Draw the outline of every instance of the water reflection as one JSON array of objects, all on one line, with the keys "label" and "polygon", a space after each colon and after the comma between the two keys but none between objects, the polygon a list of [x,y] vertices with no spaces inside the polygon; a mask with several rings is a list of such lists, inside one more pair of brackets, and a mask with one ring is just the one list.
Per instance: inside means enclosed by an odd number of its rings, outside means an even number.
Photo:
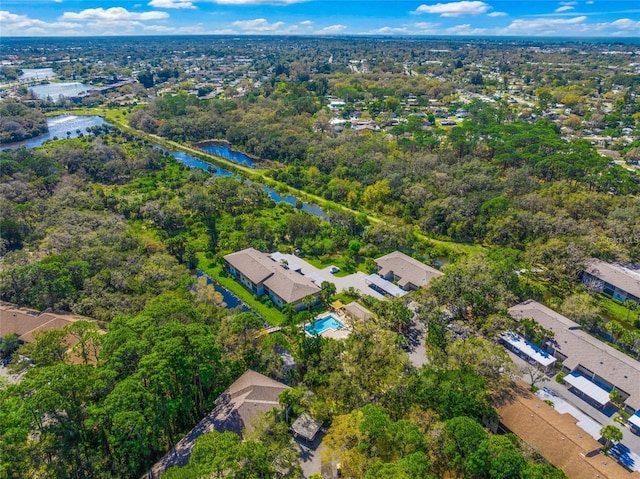
[{"label": "water reflection", "polygon": [[255,167],[255,161],[251,158],[245,154],[234,150],[225,145],[212,144],[199,147],[204,151],[223,158],[233,162],[239,164],[251,167]]},{"label": "water reflection", "polygon": [[213,164],[201,160],[186,153],[177,151],[167,152],[162,150],[171,155],[179,161],[189,167],[193,168],[197,168],[210,173],[214,176],[226,177],[235,176],[232,172],[223,169]]},{"label": "water reflection", "polygon": [[[301,204],[301,210],[326,220],[327,215],[321,207],[304,202],[300,202],[295,196],[289,194],[285,196],[281,195],[278,191],[271,187],[264,185],[262,188],[264,192],[268,194],[271,199],[277,203],[286,203],[296,207]],[[201,160],[183,152],[168,152],[164,151],[173,156],[179,161],[187,166],[200,169],[208,172],[215,176],[221,176],[226,177],[231,176],[235,176],[233,173]]]},{"label": "water reflection", "polygon": [[105,120],[99,116],[86,116],[64,115],[60,115],[47,118],[48,132],[43,135],[28,140],[2,145],[2,149],[7,149],[18,148],[23,146],[29,149],[35,148],[42,145],[46,141],[54,139],[75,138],[82,134],[87,134],[87,128],[106,124]]},{"label": "water reflection", "polygon": [[55,76],[55,74],[52,68],[42,68],[30,69],[24,68],[20,77],[19,76],[19,80],[35,80],[51,78]]},{"label": "water reflection", "polygon": [[71,83],[52,83],[37,85],[30,87],[33,95],[40,99],[50,99],[54,101],[58,100],[61,97],[71,97],[76,96],[93,88],[89,85],[77,82],[73,82]]}]

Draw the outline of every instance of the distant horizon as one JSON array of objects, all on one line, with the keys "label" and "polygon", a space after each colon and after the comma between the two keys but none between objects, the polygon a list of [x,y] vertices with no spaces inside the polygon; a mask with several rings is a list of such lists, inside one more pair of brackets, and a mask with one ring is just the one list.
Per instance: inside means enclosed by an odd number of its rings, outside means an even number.
[{"label": "distant horizon", "polygon": [[528,2],[499,0],[395,0],[349,0],[337,1],[315,0],[143,0],[139,2],[124,0],[3,0],[0,10],[0,23],[3,37],[88,37],[182,35],[261,35],[330,36],[439,37],[493,38],[498,37],[557,38],[640,38],[640,9],[634,0],[545,0]]},{"label": "distant horizon", "polygon": [[607,37],[595,36],[591,37],[585,36],[572,37],[568,36],[551,36],[547,37],[539,36],[497,35],[478,35],[472,36],[450,35],[441,35],[433,34],[429,35],[407,34],[386,35],[380,34],[343,34],[329,35],[307,34],[195,34],[142,34],[114,35],[89,35],[59,36],[3,36],[2,40],[20,41],[29,40],[82,40],[95,38],[106,39],[149,38],[160,39],[183,38],[258,38],[265,39],[288,38],[339,39],[348,39],[355,38],[364,39],[369,38],[395,40],[411,39],[428,40],[439,40],[443,39],[459,41],[483,40],[488,41],[513,41],[537,43],[551,42],[574,43],[640,44],[640,37]]}]

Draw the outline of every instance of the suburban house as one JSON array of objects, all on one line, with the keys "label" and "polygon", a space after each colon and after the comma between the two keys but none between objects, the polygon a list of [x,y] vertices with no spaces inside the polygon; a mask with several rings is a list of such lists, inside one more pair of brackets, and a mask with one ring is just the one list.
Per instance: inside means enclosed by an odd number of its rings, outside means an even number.
[{"label": "suburban house", "polygon": [[[31,309],[20,307],[14,304],[5,302],[0,302],[0,339],[10,334],[16,334],[19,341],[25,343],[34,342],[39,333],[55,330],[61,330],[77,321],[85,321],[96,322],[93,319],[86,317],[70,313],[61,313],[43,312]],[[69,360],[74,363],[82,360],[79,356],[72,351],[73,346],[79,341],[78,337],[72,334],[68,334],[65,338],[65,344],[69,349]],[[89,360],[94,362],[97,358],[97,350],[96,349]],[[102,335],[105,331],[98,329],[99,333]]]},{"label": "suburban house", "polygon": [[399,287],[406,291],[411,291],[427,285],[433,278],[442,275],[441,272],[399,251],[395,251],[379,258],[375,260],[378,270],[378,275],[388,281],[396,281]]},{"label": "suburban house", "polygon": [[269,255],[252,248],[243,250],[224,256],[224,261],[229,272],[246,288],[259,297],[266,294],[280,309],[286,304],[293,304],[298,311],[306,307],[303,299],[308,296],[314,297],[317,301],[321,288],[309,278],[300,273],[298,268],[293,265],[288,265],[286,261],[277,260],[277,255]]},{"label": "suburban house", "polygon": [[9,334],[16,334],[21,341],[26,342],[30,342],[34,341],[34,335],[40,332],[55,330],[60,330],[78,320],[85,320],[92,321],[91,319],[71,314],[42,312],[26,308],[22,308],[10,303],[0,302],[0,338],[4,337]]},{"label": "suburban house", "polygon": [[640,362],[613,348],[583,331],[579,324],[535,301],[528,300],[509,309],[510,315],[517,321],[527,318],[533,319],[544,328],[553,332],[553,337],[546,340],[542,347],[543,351],[552,355],[557,361],[562,363],[562,370],[566,373],[565,382],[585,400],[596,407],[604,408],[610,403],[610,391],[617,390],[620,394],[626,410],[631,413],[640,409]]},{"label": "suburban house", "polygon": [[169,467],[186,465],[189,461],[195,441],[202,435],[215,430],[220,432],[231,431],[243,437],[244,432],[253,430],[252,422],[257,415],[267,413],[273,409],[281,407],[278,400],[279,395],[289,387],[252,370],[248,370],[237,379],[216,401],[216,407],[143,476],[143,479],[155,479],[160,477]]},{"label": "suburban house", "polygon": [[550,463],[564,472],[569,479],[606,479],[640,478],[640,473],[629,471],[612,459],[608,460],[598,453],[602,446],[598,441],[577,425],[577,419],[567,413],[562,414],[539,398],[528,391],[528,385],[520,383],[518,392],[497,407],[499,418],[498,430],[502,432],[513,433],[530,446]]},{"label": "suburban house", "polygon": [[619,265],[609,263],[596,259],[592,259],[587,262],[587,265],[582,275],[582,280],[584,284],[591,288],[609,295],[622,302],[630,300],[640,303],[640,272],[631,270]]}]

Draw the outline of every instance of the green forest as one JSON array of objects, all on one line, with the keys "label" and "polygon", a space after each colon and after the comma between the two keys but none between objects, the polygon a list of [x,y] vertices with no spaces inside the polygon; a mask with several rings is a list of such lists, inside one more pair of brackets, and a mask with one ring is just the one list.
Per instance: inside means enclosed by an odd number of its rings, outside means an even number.
[{"label": "green forest", "polygon": [[[280,85],[271,95],[255,99],[203,101],[191,96],[164,97],[136,110],[129,119],[130,126],[174,140],[195,142],[208,139],[225,139],[238,149],[281,165],[266,174],[293,187],[360,210],[384,216],[433,237],[505,247],[534,253],[554,241],[572,241],[593,249],[589,254],[611,259],[637,259],[639,252],[628,245],[617,246],[624,238],[637,236],[638,205],[628,195],[637,194],[640,184],[637,175],[620,167],[610,166],[610,160],[601,156],[584,139],[571,142],[562,139],[557,125],[543,120],[533,123],[517,120],[508,107],[477,102],[466,106],[470,114],[461,125],[448,130],[423,130],[421,117],[411,117],[396,135],[345,133],[332,138],[324,113],[295,109],[297,86]],[[307,90],[305,98],[314,98]]]},{"label": "green forest", "polygon": [[[38,151],[16,150],[2,153],[4,223],[12,225],[0,290],[3,299],[28,307],[66,309],[101,321],[74,327],[83,349],[79,363],[66,353],[65,332],[51,330],[20,350],[33,363],[22,382],[2,389],[0,421],[3,454],[13,459],[0,465],[4,477],[138,477],[210,409],[215,398],[247,367],[280,377],[282,360],[275,347],[286,347],[295,356],[297,366],[285,378],[297,387],[289,400],[295,411],[305,407],[322,420],[350,430],[333,436],[339,442],[355,434],[357,448],[345,450],[344,467],[359,468],[368,478],[385,474],[411,478],[416,470],[426,477],[437,477],[449,469],[479,477],[511,477],[492,474],[500,462],[520,458],[512,465],[522,477],[550,477],[548,469],[513,437],[494,459],[473,457],[476,448],[497,448],[479,423],[496,417],[491,400],[509,390],[507,378],[498,371],[506,357],[500,347],[478,337],[472,356],[493,357],[495,369],[475,366],[464,359],[458,342],[447,343],[436,333],[442,317],[425,312],[425,319],[433,322],[432,343],[438,352],[430,366],[417,370],[410,367],[402,347],[402,303],[378,304],[379,320],[356,328],[346,342],[304,336],[295,325],[305,318],[292,316],[285,329],[275,335],[255,336],[264,324],[250,313],[236,313],[220,306],[219,298],[191,278],[187,265],[194,266],[201,251],[210,262],[223,253],[250,245],[265,249],[301,246],[313,254],[329,254],[350,249],[357,258],[365,251],[386,251],[399,245],[393,238],[382,239],[394,230],[364,223],[343,213],[333,213],[327,222],[270,201],[257,185],[187,169],[140,140],[116,132],[53,143]],[[474,274],[488,288],[521,288],[504,267],[501,280],[487,263],[476,260],[451,266],[461,274]],[[258,439],[265,451],[250,459],[270,471],[274,454],[283,454],[277,423],[268,423]],[[500,310],[501,302],[474,306],[478,321]],[[455,445],[461,421],[476,441],[462,448]],[[450,286],[442,282],[430,299],[447,303]],[[243,464],[246,449],[237,450],[232,459]],[[29,367],[24,361],[10,366],[15,369]],[[384,443],[372,444],[368,436]]]},{"label": "green forest", "polygon": [[[404,64],[380,61],[371,67],[375,74],[356,75],[345,67],[308,61],[309,50],[295,63],[286,47],[227,73],[234,78],[218,94],[206,83],[193,92],[184,70],[163,61],[148,62],[135,79],[114,93],[45,105],[51,114],[103,115],[109,123],[72,138],[48,141],[38,148],[0,150],[0,300],[37,310],[67,311],[92,319],[35,335],[35,341],[19,345],[16,337],[4,337],[0,354],[20,380],[10,384],[0,376],[0,478],[138,479],[214,407],[216,398],[249,368],[292,386],[279,399],[285,413],[268,414],[244,440],[226,431],[200,436],[187,466],[169,469],[163,478],[300,478],[301,470],[289,427],[296,416],[307,411],[325,427],[327,454],[348,478],[562,479],[566,476],[513,434],[494,434],[498,404],[517,393],[516,377],[523,375],[496,338],[509,328],[537,341],[552,334],[532,321],[515,322],[506,309],[532,298],[578,322],[583,329],[632,357],[640,357],[640,319],[637,306],[589,290],[579,280],[588,258],[624,263],[640,262],[640,175],[623,160],[613,161],[585,139],[566,135],[566,123],[551,120],[550,105],[561,101],[582,118],[581,99],[619,83],[624,86],[602,124],[612,135],[637,116],[636,82],[628,75],[610,75],[598,84],[580,72],[525,75],[536,101],[526,107],[499,97],[491,101],[457,101],[456,91],[463,84],[479,95],[508,89],[510,64],[500,61],[500,81],[468,64],[457,51],[432,66],[416,64],[405,78]],[[224,268],[223,256],[246,248],[295,254],[317,267],[337,266],[336,276],[377,272],[375,258],[398,250],[445,273],[406,297],[381,300],[323,282],[319,304],[278,309],[267,296],[258,297],[242,287]],[[46,117],[39,103],[28,100],[0,102],[0,143],[26,139],[46,132]],[[350,324],[351,334],[342,340],[304,334],[303,326],[336,301],[355,301],[372,310],[374,318]],[[425,325],[427,364],[417,367],[408,358],[410,322]],[[224,144],[255,159],[256,167],[237,166],[202,149],[210,143]],[[248,312],[227,307],[223,295],[198,274],[205,273],[248,305]],[[176,150],[212,163],[210,171],[187,168],[168,152]],[[55,68],[70,77],[91,70],[71,61]],[[640,147],[637,140],[614,148],[632,162]],[[264,186],[299,199],[294,205],[272,200]],[[323,208],[326,218],[302,211],[303,200]],[[132,75],[135,58],[107,71]],[[400,43],[391,49],[400,57],[418,55]],[[238,60],[225,51],[210,50],[224,63]],[[329,97],[345,99],[340,110],[329,109]],[[162,43],[149,42],[153,55],[161,55]],[[283,351],[293,356],[294,366],[285,368]],[[353,129],[351,122],[363,120],[371,128]],[[366,43],[363,52],[373,56],[376,43]],[[336,48],[335,62],[351,58]],[[230,175],[215,175],[215,166],[229,169]]]},{"label": "green forest", "polygon": [[12,101],[7,102],[3,101],[0,105],[0,144],[15,142],[32,138],[47,132],[47,126],[44,114],[37,108],[29,107],[18,102]]}]

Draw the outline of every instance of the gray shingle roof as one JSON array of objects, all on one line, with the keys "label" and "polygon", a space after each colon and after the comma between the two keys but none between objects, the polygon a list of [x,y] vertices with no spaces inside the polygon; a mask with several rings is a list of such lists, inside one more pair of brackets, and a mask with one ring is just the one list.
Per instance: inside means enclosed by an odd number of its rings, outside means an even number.
[{"label": "gray shingle roof", "polygon": [[195,442],[201,435],[215,430],[221,432],[230,431],[242,436],[243,430],[253,430],[252,421],[258,414],[267,412],[275,408],[281,408],[278,399],[280,393],[289,387],[254,371],[248,370],[237,379],[216,401],[216,407],[160,460],[152,468],[142,479],[158,478],[171,466],[182,466],[188,463]]},{"label": "gray shingle roof", "polygon": [[564,316],[533,300],[528,300],[509,309],[511,316],[517,320],[527,318],[533,319],[543,327],[554,332],[552,344],[556,350],[568,358],[562,363],[571,370],[580,365],[608,381],[629,395],[626,404],[636,410],[640,409],[640,362],[613,348],[582,330],[579,324],[572,321]]},{"label": "gray shingle roof", "polygon": [[239,271],[251,281],[255,284],[261,283],[274,273],[274,261],[269,258],[269,256],[253,248],[249,248],[224,256],[224,259],[232,266]]},{"label": "gray shingle roof", "polygon": [[311,279],[297,272],[285,268],[283,264],[270,258],[270,256],[253,248],[249,248],[224,256],[226,261],[255,284],[263,283],[267,288],[288,303],[294,303],[309,295],[316,295],[321,290]]},{"label": "gray shingle roof", "polygon": [[320,289],[312,280],[298,273],[282,269],[275,273],[264,282],[264,285],[285,301],[288,303],[294,303],[309,295],[314,295],[319,293]]},{"label": "gray shingle roof", "polygon": [[609,263],[596,259],[592,259],[587,262],[585,270],[589,274],[606,282],[640,299],[640,275],[630,271],[618,265]]},{"label": "gray shingle roof", "polygon": [[309,442],[313,441],[318,431],[320,430],[321,424],[314,420],[310,415],[305,412],[300,415],[294,422],[291,427],[291,430],[297,435],[302,437]]},{"label": "gray shingle roof", "polygon": [[379,274],[384,277],[391,273],[400,278],[397,283],[404,289],[409,282],[417,287],[421,287],[427,285],[432,278],[442,275],[441,272],[399,251],[396,251],[374,260],[379,268]]}]

